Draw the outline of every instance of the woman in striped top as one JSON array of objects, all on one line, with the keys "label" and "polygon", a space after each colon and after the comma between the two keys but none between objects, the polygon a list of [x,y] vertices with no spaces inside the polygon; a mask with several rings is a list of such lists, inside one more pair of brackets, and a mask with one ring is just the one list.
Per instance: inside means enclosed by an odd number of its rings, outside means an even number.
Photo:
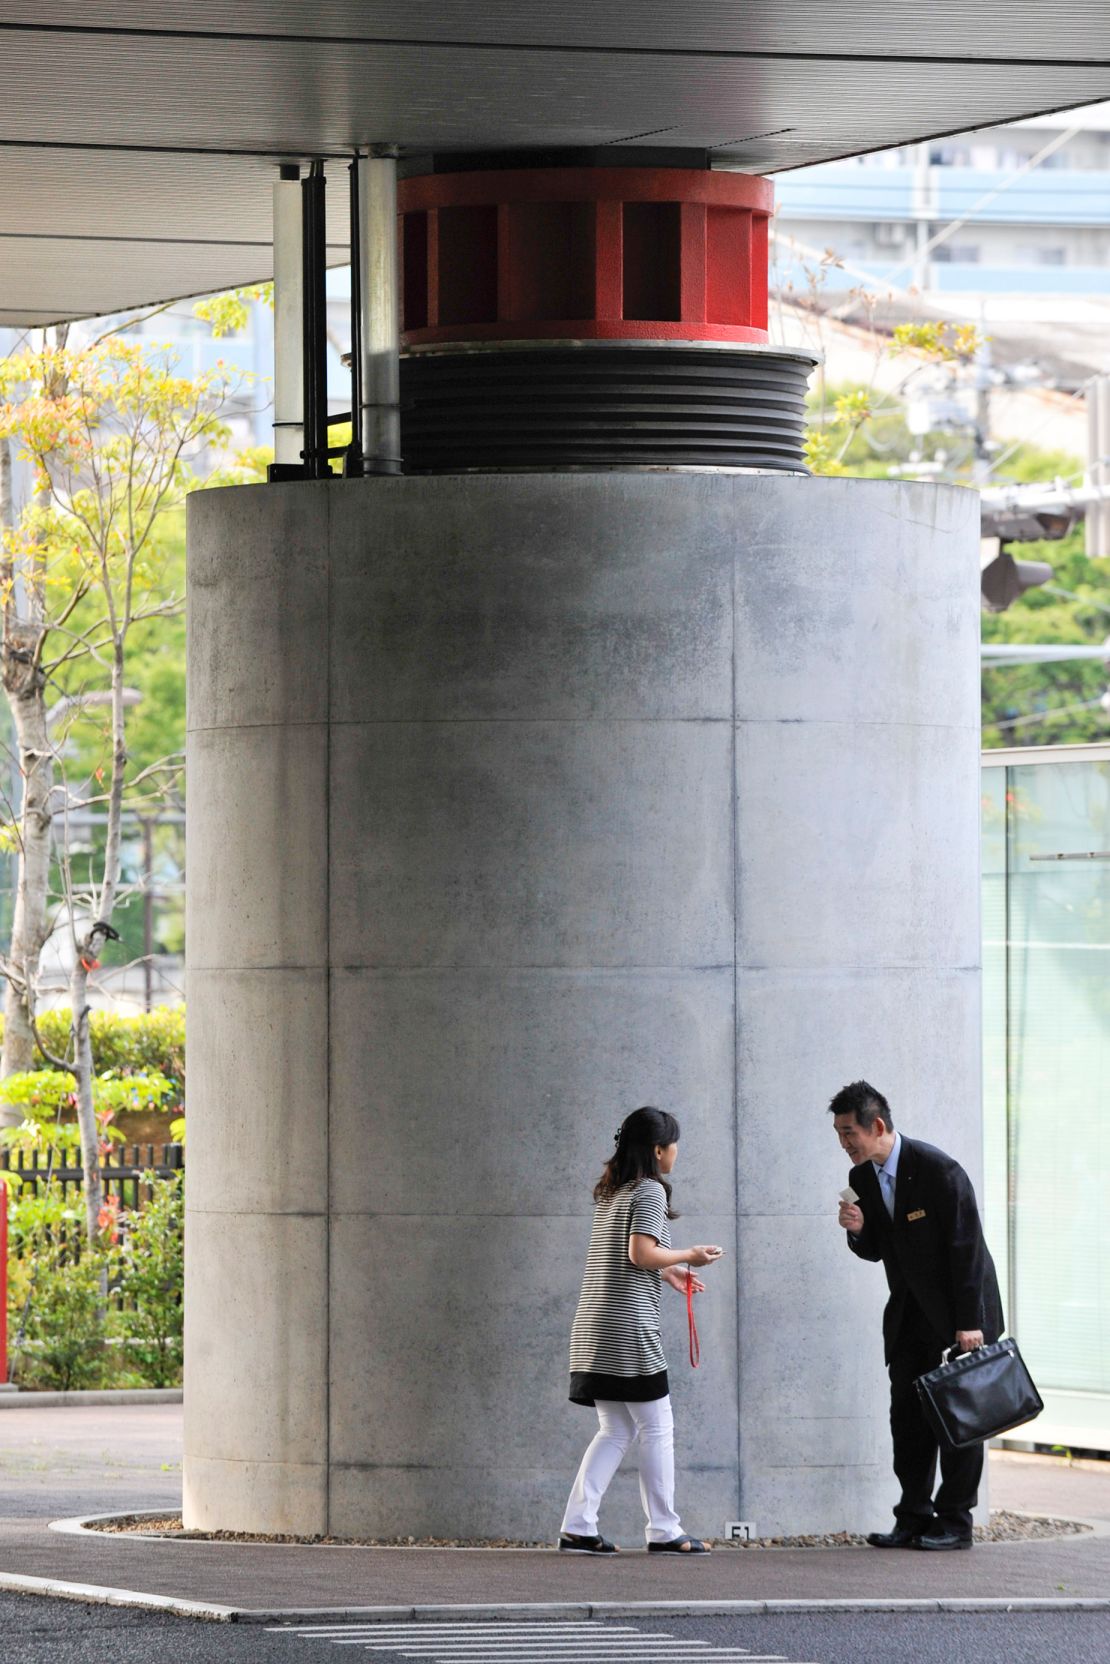
[{"label": "woman in striped top", "polygon": [[[560,1533],[560,1550],[609,1554],[616,1547],[598,1534],[598,1507],[627,1450],[638,1443],[641,1497],[647,1521],[646,1534],[649,1552],[706,1553],[706,1544],[684,1534],[674,1507],[673,1419],[660,1328],[661,1285],[664,1280],[685,1295],[686,1273],[677,1267],[706,1266],[722,1256],[722,1248],[704,1245],[678,1249],[671,1248],[671,1188],[667,1177],[676,1163],[679,1126],[673,1115],[647,1106],[627,1116],[616,1136],[616,1147],[594,1191],[595,1211],[582,1289],[572,1329],[570,1356],[570,1401],[596,1407],[600,1428],[585,1453],[571,1493]],[[690,1272],[696,1293],[706,1286]]]}]

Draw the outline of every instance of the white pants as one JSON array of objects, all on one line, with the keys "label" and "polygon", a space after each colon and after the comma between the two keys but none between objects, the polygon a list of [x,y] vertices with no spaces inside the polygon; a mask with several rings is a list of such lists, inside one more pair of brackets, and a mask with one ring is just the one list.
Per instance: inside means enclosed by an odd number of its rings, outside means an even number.
[{"label": "white pants", "polygon": [[646,1402],[595,1401],[600,1427],[585,1453],[571,1491],[561,1530],[574,1535],[597,1536],[599,1506],[628,1449],[638,1443],[640,1492],[647,1523],[645,1536],[649,1543],[670,1541],[683,1535],[680,1519],[674,1511],[674,1465],[673,1414],[669,1396]]}]

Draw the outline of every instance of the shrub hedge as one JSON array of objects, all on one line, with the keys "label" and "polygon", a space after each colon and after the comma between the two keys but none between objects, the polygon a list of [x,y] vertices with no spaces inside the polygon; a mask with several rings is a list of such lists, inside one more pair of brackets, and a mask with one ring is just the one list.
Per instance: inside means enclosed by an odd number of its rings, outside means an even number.
[{"label": "shrub hedge", "polygon": [[[185,1097],[185,1007],[157,1007],[147,1015],[123,1016],[105,1010],[95,1010],[89,1015],[95,1073],[99,1075],[111,1071],[122,1075],[155,1074],[164,1076],[173,1083],[174,1090],[164,1107],[177,1110],[183,1106]],[[68,1041],[70,1014],[67,1008],[41,1012],[38,1027],[44,1043],[57,1056],[63,1055]],[[52,1066],[41,1060],[35,1067],[47,1069]],[[0,1038],[3,1032],[3,1017],[0,1013]]]},{"label": "shrub hedge", "polygon": [[83,1208],[79,1195],[67,1197],[56,1180],[41,1193],[9,1194],[8,1216],[13,1255],[9,1267],[9,1338],[15,1378],[23,1387],[69,1390],[83,1388],[176,1386],[182,1377],[183,1200],[180,1174],[166,1178],[146,1175],[147,1197],[138,1209],[104,1208],[102,1237],[94,1249],[85,1244]]}]

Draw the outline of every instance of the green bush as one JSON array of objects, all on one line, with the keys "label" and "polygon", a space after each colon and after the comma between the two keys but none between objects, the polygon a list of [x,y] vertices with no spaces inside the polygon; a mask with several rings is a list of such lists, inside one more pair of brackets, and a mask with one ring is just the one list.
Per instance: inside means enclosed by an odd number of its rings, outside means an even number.
[{"label": "green bush", "polygon": [[183,1195],[180,1175],[160,1179],[147,1174],[152,1193],[144,1206],[121,1217],[122,1232],[114,1266],[123,1303],[120,1319],[128,1366],[139,1371],[145,1384],[155,1387],[173,1386],[180,1381],[182,1363],[184,1254],[183,1249]]},{"label": "green bush", "polygon": [[9,1193],[9,1332],[16,1380],[25,1387],[68,1390],[114,1386],[173,1386],[181,1380],[183,1313],[183,1199],[181,1174],[166,1179],[145,1175],[150,1197],[142,1208],[122,1212],[113,1200],[104,1206],[100,1246],[91,1251],[84,1243],[84,1211],[80,1191],[67,1199],[56,1181],[35,1196],[28,1190],[17,1199]]},{"label": "green bush", "polygon": [[[104,1250],[83,1247],[84,1216],[80,1196],[69,1203],[56,1183],[39,1195],[9,1200],[9,1230],[12,1253],[9,1291],[11,1347],[16,1376],[21,1385],[68,1390],[101,1386],[107,1369],[104,1289],[109,1268]],[[22,1336],[19,1329],[26,1311],[26,1321]]]},{"label": "green bush", "polygon": [[105,1268],[102,1255],[84,1250],[77,1262],[67,1259],[63,1249],[52,1248],[38,1254],[19,1377],[22,1384],[68,1391],[102,1385],[106,1363],[106,1332],[103,1310],[102,1277]]},{"label": "green bush", "polygon": [[[97,1010],[89,1014],[94,1070],[99,1075],[110,1073],[121,1075],[147,1074],[164,1076],[173,1083],[173,1091],[165,1107],[177,1109],[185,1102],[185,1008],[158,1007],[150,1013],[134,1016],[121,1016],[109,1011]],[[56,1056],[64,1057],[69,1037],[70,1012],[60,1009],[41,1012],[38,1024],[44,1045]],[[3,1031],[3,1019],[0,1015],[0,1038]],[[41,1069],[51,1067],[44,1062]]]},{"label": "green bush", "polygon": [[[0,1146],[30,1152],[78,1153],[80,1146],[80,1131],[74,1116],[76,1104],[76,1080],[68,1072],[46,1068],[9,1075],[3,1082],[4,1102],[21,1110],[22,1119],[18,1126],[0,1131]],[[130,1109],[172,1107],[174,1084],[163,1076],[149,1073],[121,1075],[107,1073],[95,1076],[92,1083],[93,1107],[98,1129],[98,1140],[103,1157],[112,1142],[124,1142],[125,1134],[112,1123],[119,1114]],[[18,1183],[18,1172],[13,1169],[9,1182]]]}]

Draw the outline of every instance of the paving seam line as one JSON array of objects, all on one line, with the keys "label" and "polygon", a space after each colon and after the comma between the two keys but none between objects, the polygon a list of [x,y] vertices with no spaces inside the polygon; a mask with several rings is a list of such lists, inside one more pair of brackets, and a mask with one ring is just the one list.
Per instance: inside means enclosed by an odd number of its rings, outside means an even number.
[{"label": "paving seam line", "polygon": [[381,1622],[506,1618],[569,1619],[748,1616],[833,1612],[854,1613],[882,1612],[938,1614],[1110,1611],[1110,1598],[1061,1597],[965,1598],[735,1600],[668,1602],[552,1602],[256,1609],[11,1573],[0,1573],[0,1592],[57,1598],[79,1602],[145,1609],[205,1621],[249,1624],[302,1623],[320,1619]]}]

